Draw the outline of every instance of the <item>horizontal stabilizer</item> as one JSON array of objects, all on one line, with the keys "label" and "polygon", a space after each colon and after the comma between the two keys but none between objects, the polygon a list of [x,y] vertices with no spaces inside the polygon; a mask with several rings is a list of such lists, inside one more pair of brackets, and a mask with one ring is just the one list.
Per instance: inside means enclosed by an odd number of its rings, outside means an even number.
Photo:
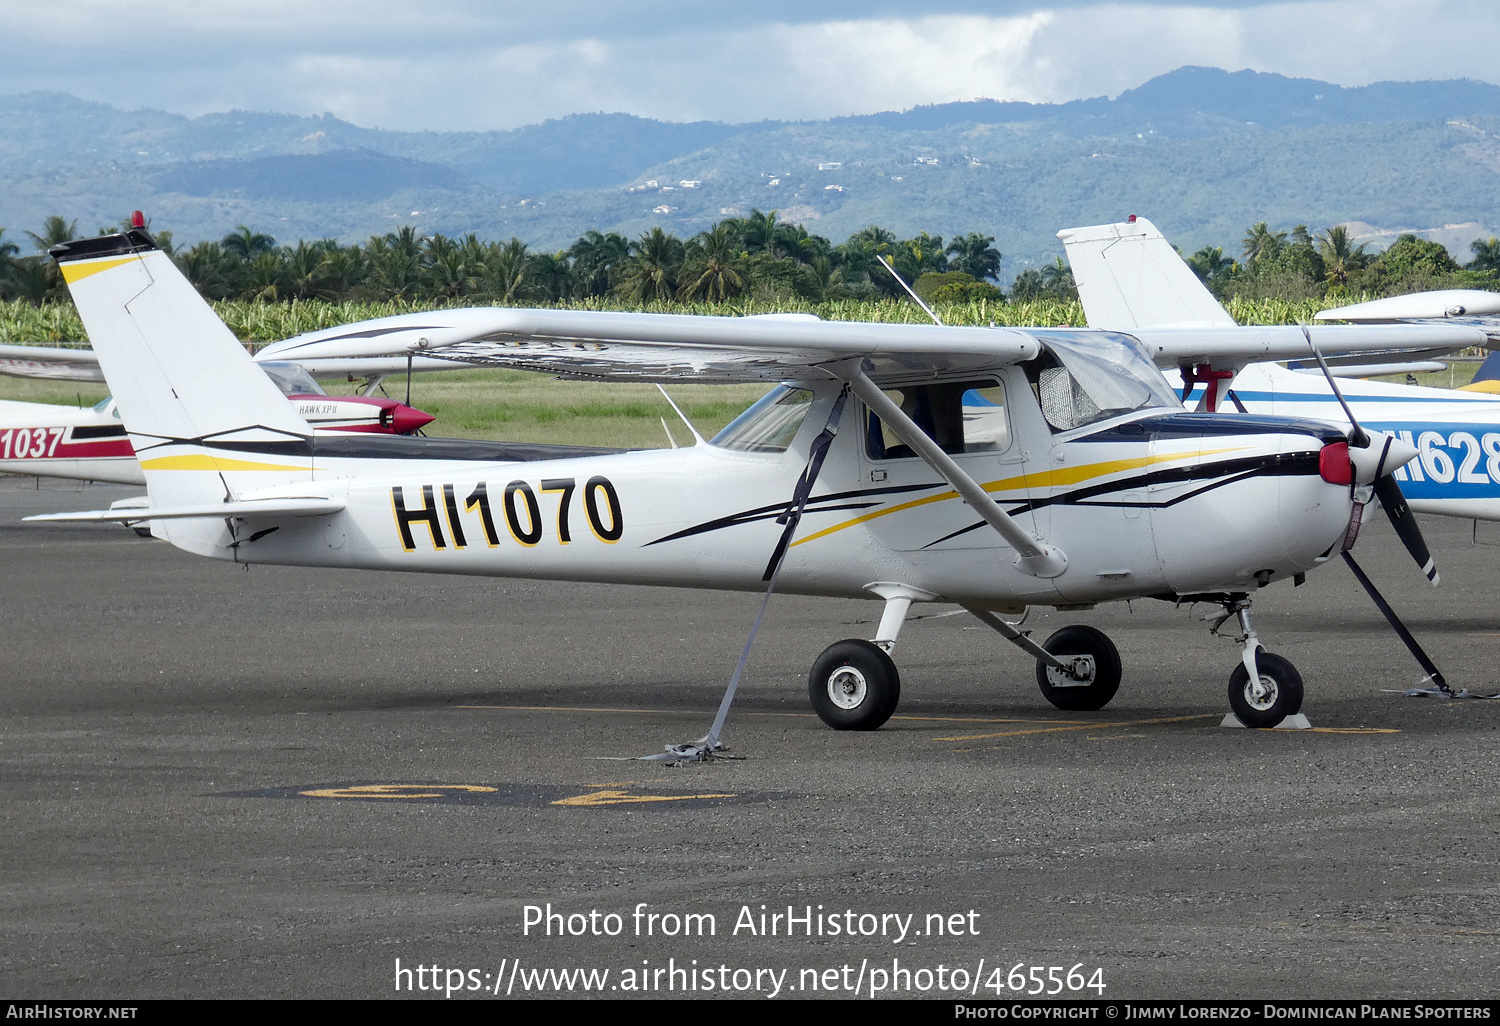
[{"label": "horizontal stabilizer", "polygon": [[166,519],[252,519],[319,516],[339,512],[345,508],[345,503],[321,497],[233,501],[192,506],[144,507],[36,515],[23,518],[27,522],[133,522]]}]

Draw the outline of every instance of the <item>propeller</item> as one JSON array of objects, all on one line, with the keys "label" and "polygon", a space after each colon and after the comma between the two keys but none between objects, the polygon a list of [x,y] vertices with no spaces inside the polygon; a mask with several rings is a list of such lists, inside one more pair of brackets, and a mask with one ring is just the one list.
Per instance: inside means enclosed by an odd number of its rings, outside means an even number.
[{"label": "propeller", "polygon": [[1354,466],[1358,483],[1373,483],[1375,493],[1402,543],[1430,582],[1436,586],[1440,579],[1438,570],[1393,472],[1415,457],[1418,449],[1388,434],[1372,436],[1360,426],[1306,325],[1302,325],[1302,332],[1330,387],[1351,425],[1350,458]]}]

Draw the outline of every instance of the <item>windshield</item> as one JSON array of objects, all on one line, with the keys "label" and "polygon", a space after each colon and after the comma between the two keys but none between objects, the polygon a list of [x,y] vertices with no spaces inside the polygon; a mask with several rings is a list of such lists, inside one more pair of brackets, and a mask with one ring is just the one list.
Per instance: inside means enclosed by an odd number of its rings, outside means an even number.
[{"label": "windshield", "polygon": [[1055,431],[1064,431],[1122,414],[1149,408],[1179,408],[1181,404],[1138,340],[1124,334],[1099,332],[1083,333],[1038,331],[1031,333],[1043,343],[1046,352],[1027,368],[1046,420]]},{"label": "windshield", "polygon": [[269,361],[258,364],[285,395],[326,395],[324,391],[301,365],[289,362]]},{"label": "windshield", "polygon": [[750,452],[784,452],[790,445],[802,423],[813,399],[813,391],[782,385],[774,389],[739,416],[713,438],[710,443],[722,449]]}]

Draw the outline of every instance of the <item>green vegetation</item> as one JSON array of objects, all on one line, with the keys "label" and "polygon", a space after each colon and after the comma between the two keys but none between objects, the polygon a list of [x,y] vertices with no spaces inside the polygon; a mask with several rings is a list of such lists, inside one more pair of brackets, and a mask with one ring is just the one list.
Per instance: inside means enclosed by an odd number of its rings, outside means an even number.
[{"label": "green vegetation", "polygon": [[[443,307],[493,304],[726,315],[805,312],[830,320],[919,323],[927,318],[881,265],[887,260],[951,324],[1022,326],[1082,325],[1085,320],[1070,270],[1063,260],[1019,274],[1007,296],[994,282],[1002,259],[990,236],[969,232],[950,243],[924,232],[905,240],[872,225],[838,245],[758,209],[745,218],[728,218],[686,241],[655,227],[633,242],[617,234],[591,231],[557,254],[533,254],[524,242],[486,243],[475,237],[418,236],[410,227],[350,247],[328,240],[284,246],[244,225],[223,239],[172,254],[237,337],[252,347],[314,330],[380,317]],[[1248,229],[1235,260],[1220,247],[1204,247],[1186,259],[1239,323],[1304,323],[1322,309],[1420,289],[1463,287],[1500,288],[1500,241],[1475,242],[1473,261],[1461,268],[1442,246],[1407,235],[1377,257],[1353,245],[1341,226],[1314,233],[1300,225],[1282,232],[1261,221]],[[519,371],[464,371],[415,376],[411,402],[438,417],[442,433],[455,436],[627,446],[665,445],[664,417],[680,444],[690,438],[653,385],[559,382]],[[55,217],[28,237],[37,254],[23,257],[0,228],[0,341],[23,344],[81,343],[85,332],[44,250],[76,236],[76,225]],[[710,436],[765,390],[758,386],[677,386],[673,395],[702,432]],[[0,396],[21,400],[92,404],[105,393],[102,387],[4,378]],[[350,391],[356,383],[343,382],[329,391]],[[170,232],[156,235],[171,253]]]}]

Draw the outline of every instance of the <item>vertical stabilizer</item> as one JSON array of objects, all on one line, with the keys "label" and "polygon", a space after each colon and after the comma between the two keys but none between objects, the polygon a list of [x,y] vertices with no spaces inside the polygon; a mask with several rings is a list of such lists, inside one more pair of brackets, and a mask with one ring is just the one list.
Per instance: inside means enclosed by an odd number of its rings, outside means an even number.
[{"label": "vertical stabilizer", "polygon": [[[312,431],[164,252],[142,228],[130,232],[57,245],[50,251],[66,281],[144,471],[152,504],[165,507],[227,500],[257,489],[311,479]],[[180,533],[205,529],[202,523],[167,527],[174,543],[183,544]]]},{"label": "vertical stabilizer", "polygon": [[1236,323],[1151,222],[1133,215],[1130,221],[1116,224],[1066,229],[1057,234],[1063,242],[1089,327],[1118,330],[1174,325],[1187,326],[1230,326]]}]

